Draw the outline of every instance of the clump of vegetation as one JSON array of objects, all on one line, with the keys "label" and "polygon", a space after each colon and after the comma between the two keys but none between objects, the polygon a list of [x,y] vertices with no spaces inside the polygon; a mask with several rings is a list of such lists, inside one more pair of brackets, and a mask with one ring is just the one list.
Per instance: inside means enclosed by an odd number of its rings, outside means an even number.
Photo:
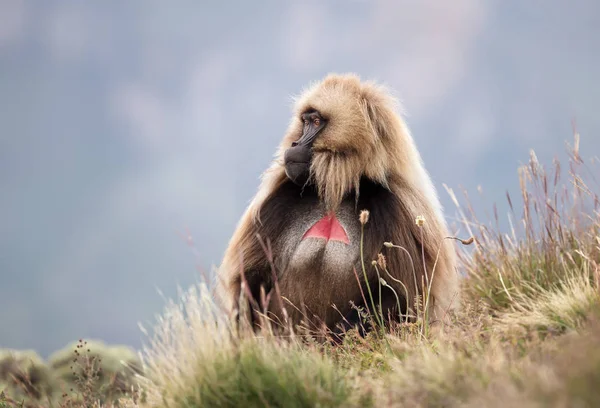
[{"label": "clump of vegetation", "polygon": [[[553,309],[574,306],[574,302],[581,306],[590,305],[591,288],[598,285],[598,264],[600,260],[600,230],[598,194],[585,184],[585,178],[591,178],[593,183],[598,186],[592,172],[584,172],[584,163],[578,151],[578,134],[575,145],[570,154],[568,185],[559,183],[562,177],[560,164],[556,159],[552,171],[548,171],[541,166],[534,152],[531,152],[529,164],[520,169],[519,176],[523,206],[518,214],[513,204],[513,200],[507,192],[507,200],[511,211],[509,217],[511,228],[509,233],[504,233],[498,228],[499,220],[495,205],[493,223],[485,224],[479,221],[470,205],[468,215],[461,211],[464,225],[475,238],[476,250],[461,257],[469,282],[465,287],[465,292],[471,301],[482,299],[496,312],[515,311],[535,314],[544,304]],[[457,206],[459,202],[453,192],[448,190]],[[566,294],[560,299],[556,299],[556,294]],[[569,302],[573,295],[578,299]],[[546,316],[552,320],[560,317]],[[570,310],[576,315],[581,311]]]},{"label": "clump of vegetation", "polygon": [[22,407],[80,407],[101,406],[106,403],[110,406],[118,406],[119,399],[125,396],[132,398],[139,396],[136,386],[136,376],[141,373],[141,363],[133,350],[122,346],[107,346],[101,342],[80,340],[53,354],[46,363],[36,353],[10,350],[0,351],[0,389],[4,401],[0,400],[0,408],[2,403]]},{"label": "clump of vegetation", "polygon": [[132,388],[136,383],[135,377],[141,373],[141,364],[136,354],[130,348],[122,346],[108,346],[98,341],[85,341],[81,339],[77,342],[71,344],[64,349],[55,353],[49,357],[49,365],[54,374],[61,383],[73,385],[62,394],[63,403],[67,406],[79,406],[78,403],[86,402],[117,403],[119,398],[132,393]]},{"label": "clump of vegetation", "polygon": [[[357,406],[497,407],[504,406],[535,407],[600,406],[600,350],[597,346],[600,330],[600,205],[597,182],[579,154],[578,138],[575,134],[575,146],[571,149],[566,184],[558,160],[548,172],[532,153],[528,164],[519,170],[522,207],[517,208],[514,198],[506,194],[510,209],[508,233],[502,231],[496,209],[489,223],[480,222],[468,201],[461,206],[453,190],[447,190],[458,207],[460,228],[468,233],[459,250],[461,269],[464,274],[462,307],[450,315],[448,323],[430,326],[422,312],[415,321],[382,328],[380,316],[365,316],[376,329],[363,338],[354,330],[347,333],[342,344],[321,343],[301,332],[292,332],[284,337],[272,333],[268,327],[256,334],[244,324],[236,325],[214,304],[206,284],[199,284],[182,293],[178,302],[169,302],[142,352],[141,366],[132,372],[133,395],[119,394],[118,398],[101,398],[102,390],[89,386],[82,388],[100,390],[86,401],[103,401],[105,407],[197,407],[228,406],[261,407],[350,407]],[[385,268],[385,261],[364,259],[364,268]],[[56,359],[64,362],[51,368],[66,367],[66,359]],[[416,304],[427,305],[426,294]],[[88,406],[79,401],[67,406]]]},{"label": "clump of vegetation", "polygon": [[367,406],[368,399],[357,393],[355,383],[345,370],[339,369],[326,354],[316,352],[310,345],[292,341],[282,341],[266,332],[259,336],[252,335],[248,328],[241,328],[239,333],[213,302],[205,284],[192,288],[181,296],[181,305],[171,303],[157,328],[150,346],[145,349],[146,356],[145,377],[140,384],[147,392],[147,405],[152,406],[183,406],[190,407],[203,406],[236,407],[243,401],[245,406],[287,406],[294,407],[317,406]]},{"label": "clump of vegetation", "polygon": [[55,384],[49,368],[38,354],[33,351],[26,351],[10,350],[0,350],[0,392],[3,392],[6,400],[9,393],[11,398],[15,400],[29,399],[42,400],[52,396]]}]

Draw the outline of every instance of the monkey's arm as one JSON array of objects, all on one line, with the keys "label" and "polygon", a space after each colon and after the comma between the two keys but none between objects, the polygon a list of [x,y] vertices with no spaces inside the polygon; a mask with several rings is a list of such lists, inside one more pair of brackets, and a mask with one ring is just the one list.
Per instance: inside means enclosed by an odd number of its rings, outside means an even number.
[{"label": "monkey's arm", "polygon": [[215,295],[217,299],[228,313],[232,313],[239,308],[239,300],[242,288],[242,284],[245,280],[247,289],[245,296],[251,295],[255,298],[260,294],[260,283],[269,283],[269,267],[268,260],[257,236],[257,230],[252,212],[252,208],[248,208],[242,217],[229,243],[218,271],[216,280]]},{"label": "monkey's arm", "polygon": [[249,294],[253,297],[259,299],[261,283],[267,292],[270,288],[272,272],[267,255],[256,234],[260,231],[261,213],[264,203],[272,197],[285,180],[286,176],[282,165],[276,161],[263,173],[261,184],[257,193],[241,218],[225,252],[222,263],[218,270],[215,295],[227,312],[231,313],[240,307],[239,302],[243,282],[247,282],[247,290],[245,296]]}]

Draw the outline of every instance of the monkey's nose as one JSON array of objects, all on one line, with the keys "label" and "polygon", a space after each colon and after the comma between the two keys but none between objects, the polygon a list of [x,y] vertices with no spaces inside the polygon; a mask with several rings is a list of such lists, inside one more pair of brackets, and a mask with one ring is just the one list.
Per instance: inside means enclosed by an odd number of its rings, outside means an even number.
[{"label": "monkey's nose", "polygon": [[291,181],[300,186],[304,186],[310,177],[310,165],[312,156],[310,148],[301,145],[299,146],[295,146],[287,149],[284,155],[284,162],[286,175]]},{"label": "monkey's nose", "polygon": [[310,163],[312,157],[312,153],[311,148],[303,145],[298,145],[288,148],[284,155],[284,159],[285,163]]}]

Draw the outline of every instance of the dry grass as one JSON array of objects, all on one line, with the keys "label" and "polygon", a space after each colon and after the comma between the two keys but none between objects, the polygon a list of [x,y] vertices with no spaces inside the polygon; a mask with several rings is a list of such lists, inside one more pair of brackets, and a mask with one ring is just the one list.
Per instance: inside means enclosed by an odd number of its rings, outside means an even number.
[{"label": "dry grass", "polygon": [[[518,214],[508,193],[507,200],[511,211],[509,215],[510,233],[502,233],[497,226],[499,222],[496,208],[494,205],[494,219],[488,224],[479,221],[469,204],[467,213],[460,208],[456,196],[452,190],[448,190],[462,217],[462,223],[475,238],[476,250],[472,253],[462,253],[461,260],[468,278],[464,291],[472,299],[484,299],[494,310],[501,312],[509,310],[518,311],[523,304],[537,297],[541,291],[554,291],[573,284],[573,280],[589,279],[591,285],[598,286],[598,264],[600,260],[600,203],[598,197],[598,185],[593,172],[585,164],[579,154],[579,136],[575,133],[575,145],[569,153],[570,158],[567,183],[561,183],[562,171],[559,161],[555,160],[552,171],[548,172],[539,164],[535,152],[531,151],[529,164],[521,168],[519,172],[522,206]],[[587,178],[593,187],[589,187],[585,182]]]},{"label": "dry grass", "polygon": [[[421,308],[417,323],[403,323],[385,331],[379,327],[380,317],[370,317],[377,329],[364,339],[351,330],[340,345],[320,344],[297,333],[281,338],[265,330],[255,335],[246,327],[237,330],[214,304],[205,285],[194,286],[180,295],[179,301],[168,304],[142,354],[145,374],[138,379],[146,397],[136,400],[122,398],[120,406],[139,407],[264,407],[412,406],[443,407],[545,407],[600,406],[600,269],[600,222],[598,185],[579,154],[578,139],[576,134],[565,183],[558,161],[549,172],[543,168],[532,152],[529,164],[520,169],[521,207],[508,194],[510,227],[507,233],[501,231],[497,211],[487,224],[478,220],[468,201],[461,205],[453,191],[448,189],[458,208],[461,228],[474,238],[474,246],[459,246],[461,267],[465,274],[463,307],[450,316],[451,323],[431,330]],[[364,259],[364,268],[377,268],[385,279],[385,261]],[[418,304],[426,306],[428,293]]]}]

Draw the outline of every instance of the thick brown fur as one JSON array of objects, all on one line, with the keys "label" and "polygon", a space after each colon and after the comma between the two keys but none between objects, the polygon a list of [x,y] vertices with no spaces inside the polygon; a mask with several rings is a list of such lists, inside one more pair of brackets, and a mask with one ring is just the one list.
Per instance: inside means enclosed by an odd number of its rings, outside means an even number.
[{"label": "thick brown fur", "polygon": [[[242,270],[251,282],[261,281],[269,291],[273,288],[273,277],[280,279],[284,271],[272,271],[271,265],[257,234],[261,234],[263,242],[278,239],[278,232],[285,227],[286,219],[275,219],[277,194],[289,187],[283,164],[284,151],[303,133],[300,114],[309,108],[316,109],[328,120],[328,124],[313,144],[314,154],[310,171],[316,195],[326,211],[336,211],[350,194],[359,205],[372,205],[380,209],[364,208],[371,211],[369,222],[365,226],[365,263],[370,279],[376,282],[377,276],[370,262],[381,252],[385,254],[389,272],[394,278],[403,282],[408,292],[381,271],[382,276],[408,303],[413,311],[415,294],[423,295],[423,282],[433,279],[431,286],[430,317],[438,320],[459,304],[459,280],[452,240],[445,239],[449,234],[435,190],[408,129],[399,115],[396,101],[385,88],[373,82],[363,82],[354,74],[331,74],[304,91],[296,100],[293,117],[272,164],[264,173],[257,193],[242,217],[231,239],[218,272],[216,294],[226,310],[235,314],[242,285]],[[357,280],[350,269],[342,281],[316,281],[318,286],[298,288],[303,296],[295,296],[289,285],[282,289],[288,298],[310,300],[324,297],[325,291],[340,293],[344,302],[359,300],[343,298],[344,294],[356,295]],[[361,202],[361,187],[365,179],[382,187],[373,198]],[[411,255],[412,263],[404,250],[383,247],[385,241],[401,246]],[[323,306],[315,306],[317,314],[326,320]],[[424,216],[425,222],[420,227],[416,222],[417,216]],[[298,323],[298,316],[291,312],[292,323]],[[362,278],[362,269],[357,269],[358,276]],[[279,253],[272,253],[276,262]],[[357,208],[357,220],[362,208]],[[331,283],[337,287],[325,287]]]}]

